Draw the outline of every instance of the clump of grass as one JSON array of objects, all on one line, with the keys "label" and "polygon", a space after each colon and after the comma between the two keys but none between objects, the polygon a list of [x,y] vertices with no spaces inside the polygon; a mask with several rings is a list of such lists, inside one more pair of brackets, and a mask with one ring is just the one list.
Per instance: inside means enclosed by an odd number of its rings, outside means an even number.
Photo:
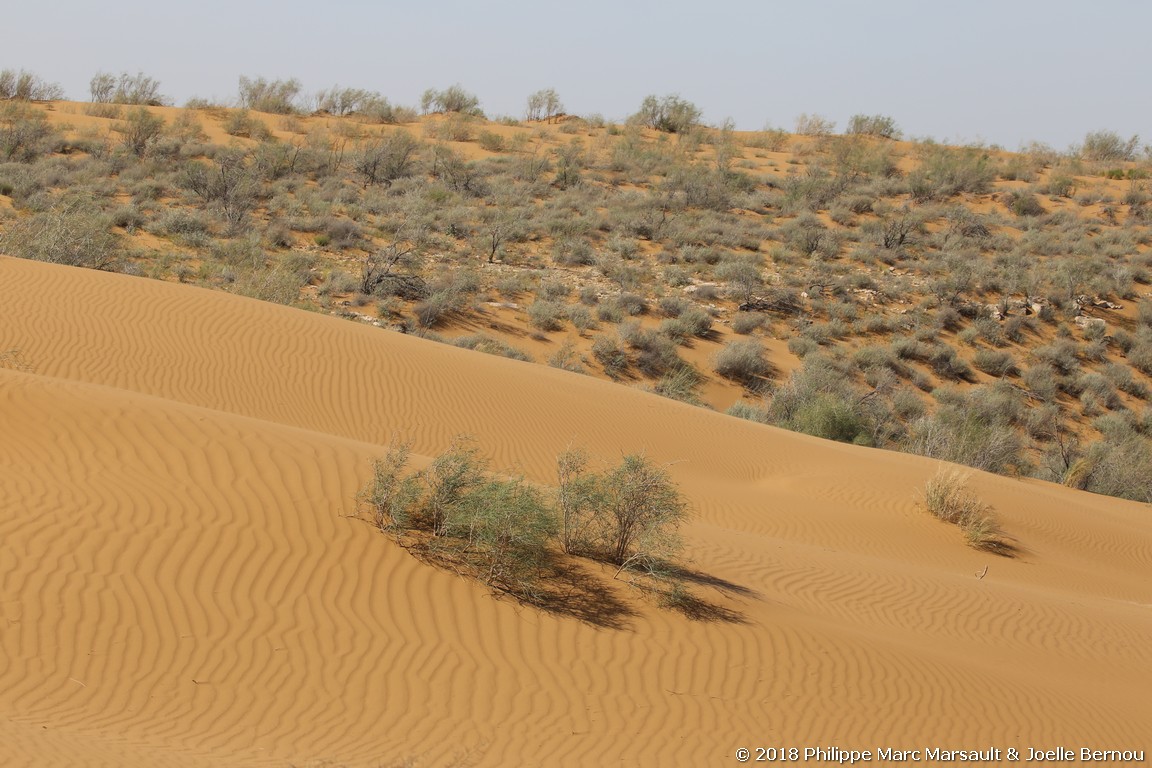
[{"label": "clump of grass", "polygon": [[926,485],[923,492],[923,504],[928,511],[940,520],[958,526],[964,533],[969,545],[977,549],[1005,554],[1010,550],[996,521],[991,507],[984,502],[967,487],[968,475],[956,470],[941,469]]}]

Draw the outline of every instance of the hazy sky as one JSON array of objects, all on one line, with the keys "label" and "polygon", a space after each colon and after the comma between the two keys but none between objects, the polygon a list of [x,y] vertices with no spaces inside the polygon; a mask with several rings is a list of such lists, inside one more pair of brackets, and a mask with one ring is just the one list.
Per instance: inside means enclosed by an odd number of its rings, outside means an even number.
[{"label": "hazy sky", "polygon": [[308,92],[337,83],[380,91],[394,102],[415,105],[424,89],[459,83],[479,96],[488,115],[522,115],[527,94],[544,87],[556,88],[568,112],[620,119],[635,111],[645,94],[677,93],[703,108],[705,122],[716,124],[729,117],[742,129],[759,129],[767,123],[791,129],[800,112],[819,113],[842,125],[854,113],[892,115],[907,135],[965,142],[983,140],[1013,149],[1032,139],[1063,148],[1082,139],[1088,130],[1108,129],[1152,143],[1151,55],[1152,3],[1147,0],[1098,0],[1094,3],[1063,0],[887,0],[857,1],[593,0],[560,3],[520,0],[405,2],[351,0],[256,2],[212,0],[183,4],[141,0],[14,2],[5,11],[0,68],[26,68],[63,85],[70,98],[87,99],[89,77],[97,71],[142,71],[160,80],[163,92],[180,104],[193,96],[234,99],[238,75],[301,79]]}]

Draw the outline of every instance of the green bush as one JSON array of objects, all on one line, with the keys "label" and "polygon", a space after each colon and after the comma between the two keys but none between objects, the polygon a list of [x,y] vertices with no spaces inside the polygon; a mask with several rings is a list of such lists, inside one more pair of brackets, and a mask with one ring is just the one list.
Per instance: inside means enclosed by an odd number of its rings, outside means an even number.
[{"label": "green bush", "polygon": [[660,97],[649,95],[643,101],[639,110],[631,119],[645,126],[662,132],[682,134],[694,127],[700,120],[701,112],[695,105],[675,95]]},{"label": "green bush", "polygon": [[164,106],[170,104],[170,100],[160,94],[160,82],[140,72],[134,75],[125,72],[117,76],[109,73],[99,72],[90,80],[90,94],[92,102],[100,104],[121,104],[145,106]]},{"label": "green bush", "polygon": [[900,139],[902,134],[893,118],[882,115],[870,115],[856,114],[851,117],[844,133],[849,134],[870,135],[890,139]]},{"label": "green bush", "polygon": [[1136,152],[1139,146],[1139,136],[1133,136],[1125,140],[1116,133],[1111,131],[1102,130],[1088,133],[1083,143],[1079,149],[1080,156],[1086,160],[1103,162],[1114,161],[1131,161],[1135,159]]},{"label": "green bush", "polygon": [[91,201],[75,200],[59,204],[46,211],[14,221],[0,239],[0,251],[20,258],[102,270],[112,269],[120,260],[119,240],[109,230],[111,222]]},{"label": "green bush", "polygon": [[295,79],[269,81],[262,78],[252,79],[241,75],[239,79],[239,106],[246,109],[275,114],[295,114],[298,110],[297,101],[302,89],[301,82]]},{"label": "green bush", "polygon": [[424,92],[421,99],[421,111],[425,113],[455,113],[483,117],[483,112],[480,108],[480,101],[478,97],[467,91],[457,83],[443,90],[429,89]]},{"label": "green bush", "polygon": [[1005,351],[990,349],[980,349],[974,354],[973,363],[978,370],[993,376],[1005,376],[1013,374],[1016,369],[1015,362],[1011,354]]},{"label": "green bush", "polygon": [[762,314],[754,312],[738,312],[732,317],[731,326],[734,332],[738,334],[745,335],[749,334],[762,327],[766,324],[766,318]]},{"label": "green bush", "polygon": [[593,342],[592,349],[593,356],[602,367],[606,375],[613,379],[620,379],[627,373],[630,363],[626,350],[620,344],[619,338],[614,335],[598,335]]},{"label": "green bush", "polygon": [[0,100],[37,101],[49,101],[58,100],[64,98],[63,89],[57,84],[46,81],[36,74],[24,70],[0,69]]},{"label": "green bush", "polygon": [[564,307],[554,302],[543,300],[538,300],[528,307],[527,312],[530,325],[542,331],[549,332],[562,330],[565,314]]},{"label": "green bush", "polygon": [[1033,193],[1023,190],[1013,190],[1008,193],[1004,204],[1014,215],[1022,217],[1043,215],[1046,211]]},{"label": "green bush", "polygon": [[758,339],[746,339],[729,342],[716,356],[713,369],[721,376],[741,384],[750,390],[758,390],[763,384],[765,379],[771,372],[772,368],[766,357],[763,344]]}]

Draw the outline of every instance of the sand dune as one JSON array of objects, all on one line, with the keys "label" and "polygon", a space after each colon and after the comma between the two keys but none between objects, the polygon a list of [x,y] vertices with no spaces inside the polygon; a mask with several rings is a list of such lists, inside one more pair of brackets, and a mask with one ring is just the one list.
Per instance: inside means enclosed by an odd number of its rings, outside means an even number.
[{"label": "sand dune", "polygon": [[[1147,507],[1034,482],[977,474],[972,482],[1023,550],[1012,560],[966,549],[959,532],[917,509],[915,493],[936,470],[935,462],[790,434],[577,375],[448,347],[323,316],[183,286],[0,258],[0,476],[0,764],[19,766],[372,765],[413,755],[424,765],[732,765],[736,747],[1146,747],[1152,715],[1152,518]],[[556,453],[572,441],[607,460],[637,449],[668,463],[695,510],[685,534],[694,568],[736,586],[707,594],[741,620],[701,622],[659,609],[619,585],[622,629],[604,628],[495,599],[480,586],[422,564],[355,516],[354,495],[391,436],[408,437],[421,457],[435,455],[461,432],[473,435],[495,464],[547,483]]]}]

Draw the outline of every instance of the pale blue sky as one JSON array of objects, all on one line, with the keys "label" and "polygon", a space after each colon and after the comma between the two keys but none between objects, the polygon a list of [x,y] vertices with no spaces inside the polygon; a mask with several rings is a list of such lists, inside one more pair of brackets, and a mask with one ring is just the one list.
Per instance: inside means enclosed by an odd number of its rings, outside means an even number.
[{"label": "pale blue sky", "polygon": [[87,81],[95,71],[144,71],[162,82],[162,91],[180,104],[192,96],[234,99],[238,75],[300,78],[308,92],[337,83],[380,91],[395,102],[415,105],[424,89],[459,83],[479,96],[487,113],[521,115],[529,92],[555,87],[569,112],[623,118],[648,94],[677,93],[701,107],[708,123],[731,117],[741,129],[759,129],[767,123],[791,129],[799,112],[819,113],[843,125],[852,113],[890,114],[908,135],[966,142],[984,140],[1012,149],[1031,139],[1062,149],[1080,140],[1088,130],[1106,129],[1152,141],[1151,57],[1152,3],[1145,0],[1098,0],[1094,3],[1059,0],[976,0],[949,3],[911,0],[754,2],[589,0],[559,4],[521,0],[406,2],[347,0],[266,3],[208,0],[182,5],[144,0],[14,2],[3,13],[5,31],[0,68],[27,68],[63,85],[71,98],[87,99]]}]

